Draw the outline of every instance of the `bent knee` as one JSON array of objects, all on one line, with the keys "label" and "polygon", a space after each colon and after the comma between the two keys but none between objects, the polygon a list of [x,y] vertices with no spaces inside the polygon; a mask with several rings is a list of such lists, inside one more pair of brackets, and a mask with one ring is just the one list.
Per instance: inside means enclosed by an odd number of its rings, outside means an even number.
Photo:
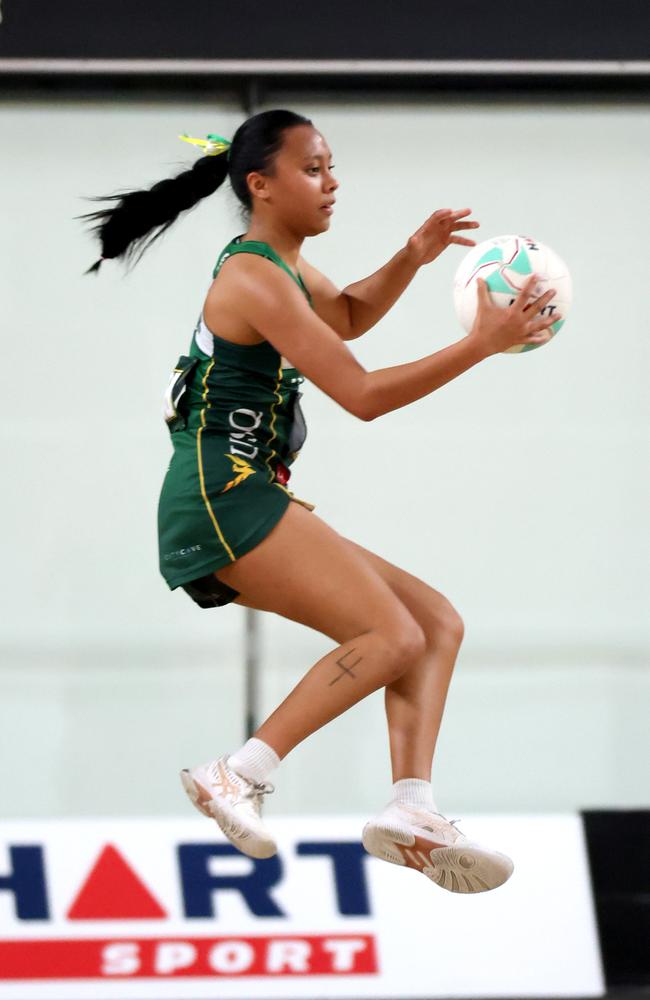
[{"label": "bent knee", "polygon": [[460,645],[464,637],[465,627],[462,617],[452,605],[448,603],[448,607],[445,611],[443,629],[445,633],[455,644]]},{"label": "bent knee", "polygon": [[439,597],[432,603],[427,623],[426,632],[429,643],[435,645],[442,644],[447,645],[460,646],[464,636],[465,628],[463,619],[450,602],[445,598]]},{"label": "bent knee", "polygon": [[384,683],[389,684],[398,679],[424,656],[427,646],[427,638],[424,630],[412,615],[405,615],[391,628],[387,628],[383,630],[387,651]]}]

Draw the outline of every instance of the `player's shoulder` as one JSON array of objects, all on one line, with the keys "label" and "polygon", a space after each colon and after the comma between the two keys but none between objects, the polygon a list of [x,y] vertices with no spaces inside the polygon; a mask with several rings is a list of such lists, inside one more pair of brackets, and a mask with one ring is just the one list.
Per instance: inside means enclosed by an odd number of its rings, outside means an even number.
[{"label": "player's shoulder", "polygon": [[238,292],[263,297],[269,295],[294,298],[298,298],[302,295],[296,283],[286,269],[270,257],[266,257],[258,253],[235,253],[223,262],[213,284],[223,279],[221,287],[234,290]]},{"label": "player's shoulder", "polygon": [[258,254],[239,252],[224,260],[208,291],[207,301],[221,304],[228,303],[239,312],[246,311],[244,304],[253,309],[257,315],[258,310],[280,310],[284,312],[302,308],[303,295],[296,284],[283,269],[270,259]]},{"label": "player's shoulder", "polygon": [[264,274],[270,277],[280,277],[286,272],[271,257],[255,252],[237,252],[229,256],[222,261],[219,274],[229,274],[235,280],[243,275],[257,275]]}]

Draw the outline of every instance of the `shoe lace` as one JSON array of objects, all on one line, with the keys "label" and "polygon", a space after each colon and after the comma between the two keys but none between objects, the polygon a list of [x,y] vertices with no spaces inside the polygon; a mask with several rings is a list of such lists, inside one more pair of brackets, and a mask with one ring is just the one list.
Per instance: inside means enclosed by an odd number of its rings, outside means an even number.
[{"label": "shoe lace", "polygon": [[244,798],[251,799],[260,811],[261,810],[264,796],[271,794],[276,790],[273,784],[269,782],[264,782],[262,783],[251,783],[251,787],[244,792],[242,796]]},{"label": "shoe lace", "polygon": [[462,835],[462,832],[457,825],[461,820],[460,818],[451,820],[447,818],[444,814],[434,811],[433,815],[438,815],[446,822],[453,827],[456,831]]},{"label": "shoe lace", "polygon": [[457,824],[462,820],[459,819],[455,819],[451,820],[447,820],[450,824],[461,836],[465,836],[463,832],[458,826]]}]

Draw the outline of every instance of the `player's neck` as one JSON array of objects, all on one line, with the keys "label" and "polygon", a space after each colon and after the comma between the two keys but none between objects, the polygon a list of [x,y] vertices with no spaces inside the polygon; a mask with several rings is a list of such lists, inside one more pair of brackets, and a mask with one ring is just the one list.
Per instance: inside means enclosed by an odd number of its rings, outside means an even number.
[{"label": "player's neck", "polygon": [[298,266],[298,259],[304,238],[292,232],[281,226],[271,224],[267,221],[263,222],[253,220],[242,239],[263,242],[269,244],[288,266],[296,270]]}]

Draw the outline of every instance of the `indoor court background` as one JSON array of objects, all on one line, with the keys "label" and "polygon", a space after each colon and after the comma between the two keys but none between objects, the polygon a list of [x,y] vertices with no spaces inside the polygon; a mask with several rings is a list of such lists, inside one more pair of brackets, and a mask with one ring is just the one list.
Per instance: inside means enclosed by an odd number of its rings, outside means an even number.
[{"label": "indoor court background", "polygon": [[[340,186],[330,232],[305,242],[304,255],[342,287],[378,269],[436,207],[470,207],[481,224],[477,239],[522,230],[551,245],[569,263],[575,297],[565,327],[549,346],[523,356],[495,356],[423,400],[364,425],[308,384],[303,400],[309,436],[290,483],[334,528],[426,580],[449,597],[466,620],[466,635],[450,693],[433,775],[444,809],[545,811],[642,804],[647,791],[648,499],[647,285],[649,204],[643,194],[650,157],[650,113],[637,103],[512,101],[310,100],[294,95],[279,102],[313,118],[333,150]],[[177,769],[242,741],[244,610],[235,606],[200,613],[181,592],[170,593],[158,575],[155,524],[158,489],[171,451],[160,402],[175,357],[186,352],[217,254],[230,238],[243,230],[231,192],[224,188],[178,222],[127,278],[109,261],[98,278],[81,274],[98,254],[73,216],[90,209],[81,197],[156,182],[190,162],[176,134],[233,133],[242,116],[231,103],[192,101],[5,101],[1,129],[12,142],[2,162],[4,349],[3,465],[14,468],[0,499],[5,527],[2,730],[24,768],[39,768],[40,792],[12,780],[13,755],[3,757],[6,815],[139,813],[143,806],[140,784],[124,781],[124,770],[147,773],[147,813],[182,813],[188,808],[177,787]],[[389,792],[388,757],[380,693],[316,735],[285,762],[280,790],[268,808],[292,812],[321,811],[326,784],[329,809],[369,810]],[[368,369],[408,362],[462,337],[451,299],[451,280],[464,248],[452,247],[419,274],[387,317],[349,347]],[[332,643],[296,624],[266,615],[261,621],[262,705],[267,711]],[[326,782],[332,767],[346,771],[354,747],[355,782]]]},{"label": "indoor court background", "polygon": [[[433,769],[434,796],[445,814],[528,822],[544,844],[546,824],[581,813],[608,997],[647,995],[650,881],[647,868],[650,659],[648,318],[650,122],[650,25],[646,6],[630,0],[618,5],[549,3],[546,11],[567,29],[560,45],[548,40],[537,4],[523,4],[509,44],[528,69],[488,69],[505,52],[480,4],[422,5],[441,10],[441,34],[409,38],[421,69],[363,70],[363,59],[394,56],[403,39],[389,24],[397,8],[377,0],[374,19],[354,6],[307,18],[301,4],[278,4],[270,24],[257,23],[248,0],[231,11],[232,25],[247,12],[251,63],[246,70],[218,68],[231,43],[175,35],[171,3],[154,28],[134,15],[132,39],[115,7],[102,5],[84,38],[66,0],[62,36],[46,34],[49,5],[26,0],[20,14],[33,32],[32,48],[11,47],[18,9],[4,4],[0,24],[0,284],[2,356],[0,433],[2,553],[0,636],[0,832],[25,821],[34,838],[58,823],[116,830],[121,822],[164,833],[187,821],[209,838],[181,791],[178,770],[236,748],[247,737],[247,660],[256,654],[257,717],[267,714],[332,642],[276,615],[251,616],[236,605],[201,612],[181,591],[169,592],[157,568],[156,507],[171,448],[161,401],[177,356],[186,353],[218,252],[246,227],[228,184],[174,224],[129,274],[109,260],[97,276],[82,274],[98,258],[97,245],[75,217],[94,208],[88,197],[152,184],[189,166],[196,157],[176,136],[231,135],[249,113],[284,106],[311,118],[331,146],[339,189],[329,232],[305,242],[303,255],[342,288],[372,273],[439,207],[472,208],[477,242],[509,232],[531,235],[555,249],[571,270],[574,300],[561,333],[540,351],[493,357],[422,400],[369,423],[359,422],[308,382],[302,388],[308,436],[288,486],[333,528],[439,588],[459,610],[467,628],[450,691]],[[382,694],[378,692],[309,739],[284,762],[265,810],[271,821],[310,831],[322,816],[345,824],[382,806],[391,788]],[[384,320],[348,347],[369,371],[418,359],[463,337],[452,303],[452,278],[466,248],[452,246],[418,275]],[[151,72],[90,64],[115,55],[159,58]],[[213,69],[162,70],[160,57],[205,58],[209,44]],[[301,71],[255,70],[255,59],[302,56]],[[91,59],[85,66],[21,65],[12,56],[44,57]],[[460,70],[447,63],[464,16],[469,27]],[[337,74],[322,69],[336,37],[348,62]],[[0,997],[44,999],[64,994],[5,991],[0,940]],[[221,979],[218,996],[267,997]],[[0,891],[12,886],[4,846],[0,850]],[[530,69],[539,58],[572,60],[562,68]],[[335,17],[348,18],[349,35],[327,33]],[[279,24],[288,25],[288,51],[277,51]],[[506,895],[487,922],[499,932]],[[162,987],[135,996],[180,1000]],[[569,996],[540,986],[525,996]],[[516,995],[488,984],[480,996]]]}]

